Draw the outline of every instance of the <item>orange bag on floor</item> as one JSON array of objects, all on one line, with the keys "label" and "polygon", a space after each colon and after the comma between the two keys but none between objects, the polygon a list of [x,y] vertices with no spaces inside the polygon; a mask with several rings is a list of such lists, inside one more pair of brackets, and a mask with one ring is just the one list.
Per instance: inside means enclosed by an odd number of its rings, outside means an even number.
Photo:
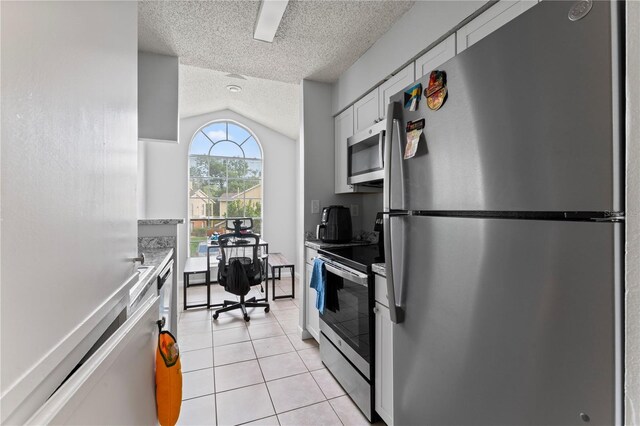
[{"label": "orange bag on floor", "polygon": [[178,346],[175,338],[169,331],[160,331],[158,338],[158,345],[156,355],[156,398],[158,418],[159,424],[163,426],[172,426],[176,424],[180,413],[182,394],[182,378],[181,365]]}]

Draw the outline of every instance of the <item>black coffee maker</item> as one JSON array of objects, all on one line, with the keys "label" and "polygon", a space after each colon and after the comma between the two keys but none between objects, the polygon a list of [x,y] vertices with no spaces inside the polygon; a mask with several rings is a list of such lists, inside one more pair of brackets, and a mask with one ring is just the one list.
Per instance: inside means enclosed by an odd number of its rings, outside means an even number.
[{"label": "black coffee maker", "polygon": [[333,205],[328,207],[323,208],[321,222],[321,224],[317,226],[316,238],[324,242],[333,243],[349,243],[352,239],[352,227],[350,209],[344,206]]}]

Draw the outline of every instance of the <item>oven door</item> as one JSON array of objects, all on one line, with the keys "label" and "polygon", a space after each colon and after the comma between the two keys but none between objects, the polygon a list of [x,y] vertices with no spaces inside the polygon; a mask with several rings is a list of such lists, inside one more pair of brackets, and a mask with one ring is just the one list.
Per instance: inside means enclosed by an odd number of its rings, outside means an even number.
[{"label": "oven door", "polygon": [[[358,369],[365,377],[370,378],[371,344],[370,336],[371,328],[370,313],[369,276],[365,274],[328,259],[324,259],[327,276],[327,285],[325,289],[325,305],[324,312],[320,314],[321,323],[320,328],[324,334]],[[332,286],[336,286],[333,295],[330,295]],[[331,302],[332,298],[336,302]]]}]

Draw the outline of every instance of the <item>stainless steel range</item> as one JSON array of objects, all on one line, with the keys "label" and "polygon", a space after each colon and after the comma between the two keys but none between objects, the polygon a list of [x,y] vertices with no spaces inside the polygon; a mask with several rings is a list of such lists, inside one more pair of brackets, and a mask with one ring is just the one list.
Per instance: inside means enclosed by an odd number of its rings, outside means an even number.
[{"label": "stainless steel range", "polygon": [[327,284],[325,292],[325,310],[320,315],[320,349],[322,361],[336,378],[365,415],[372,422],[374,414],[373,405],[374,391],[374,334],[375,321],[372,313],[374,305],[374,281],[371,264],[384,261],[383,254],[378,245],[369,245],[319,250],[319,257],[324,261],[327,274]]}]

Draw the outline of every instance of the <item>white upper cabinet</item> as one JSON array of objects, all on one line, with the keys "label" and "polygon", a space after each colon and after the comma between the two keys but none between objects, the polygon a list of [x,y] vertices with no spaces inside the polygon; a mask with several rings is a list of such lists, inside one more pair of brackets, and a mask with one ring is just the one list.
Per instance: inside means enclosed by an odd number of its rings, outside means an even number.
[{"label": "white upper cabinet", "polygon": [[379,86],[379,118],[382,119],[386,118],[387,107],[390,97],[394,95],[415,81],[416,77],[414,73],[414,65],[411,63]]},{"label": "white upper cabinet", "polygon": [[464,26],[457,31],[457,53],[459,53],[493,32],[537,4],[538,0],[501,0]]},{"label": "white upper cabinet", "polygon": [[138,139],[148,141],[178,142],[179,102],[178,93],[179,75],[179,64],[178,57],[163,55],[147,52],[138,52]]},{"label": "white upper cabinet", "polygon": [[353,134],[365,129],[376,123],[379,118],[379,114],[378,89],[376,88],[370,92],[364,97],[358,101],[353,106],[353,115],[354,123],[353,127],[354,129]]},{"label": "white upper cabinet", "polygon": [[354,107],[352,106],[335,117],[335,125],[334,129],[335,133],[335,194],[354,192],[354,185],[347,185],[347,170],[348,166],[347,149],[347,139],[354,134]]},{"label": "white upper cabinet", "polygon": [[456,55],[456,35],[453,34],[431,49],[415,61],[415,78],[418,79],[428,74],[432,71],[436,69],[445,62],[452,58]]}]

